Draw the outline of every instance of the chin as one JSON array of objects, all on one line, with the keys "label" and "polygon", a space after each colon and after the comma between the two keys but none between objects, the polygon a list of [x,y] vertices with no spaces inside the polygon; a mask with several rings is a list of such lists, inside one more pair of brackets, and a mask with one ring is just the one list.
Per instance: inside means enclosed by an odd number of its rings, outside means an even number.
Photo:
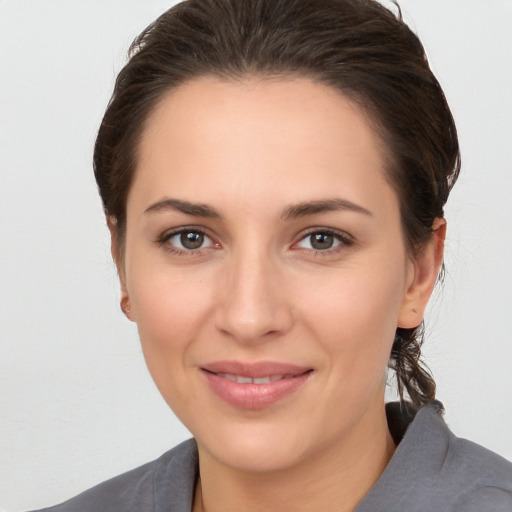
[{"label": "chin", "polygon": [[321,449],[311,437],[311,433],[317,429],[312,425],[302,425],[300,431],[295,427],[276,423],[270,424],[243,424],[233,425],[233,428],[225,428],[220,432],[198,433],[200,454],[202,450],[218,462],[237,471],[255,473],[270,473],[291,468],[300,464],[302,460],[309,459],[312,454]]},{"label": "chin", "polygon": [[299,463],[301,459],[297,449],[295,449],[291,446],[277,446],[276,443],[268,442],[259,442],[241,440],[240,442],[231,442],[227,450],[216,446],[210,451],[208,446],[204,449],[209,451],[209,455],[214,458],[220,463],[238,472],[251,473],[263,473],[268,474],[288,469]]}]

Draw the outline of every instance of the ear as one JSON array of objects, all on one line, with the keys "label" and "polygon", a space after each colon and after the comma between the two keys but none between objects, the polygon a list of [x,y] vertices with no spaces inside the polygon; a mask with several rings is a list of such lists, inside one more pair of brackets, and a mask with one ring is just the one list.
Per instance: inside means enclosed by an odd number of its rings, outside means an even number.
[{"label": "ear", "polygon": [[126,284],[126,274],[125,272],[123,252],[120,246],[118,233],[116,228],[117,224],[117,219],[113,216],[107,216],[107,224],[110,232],[111,240],[111,254],[117,268],[118,276],[120,281],[121,293],[120,306],[122,311],[129,320],[134,321],[133,314],[132,315],[130,300]]},{"label": "ear", "polygon": [[421,253],[411,261],[412,269],[412,276],[401,306],[398,321],[398,327],[405,328],[417,328],[422,322],[427,304],[429,300],[438,277],[439,272],[443,261],[444,243],[446,234],[446,222],[444,218],[436,218],[432,227],[433,231],[430,240]]}]

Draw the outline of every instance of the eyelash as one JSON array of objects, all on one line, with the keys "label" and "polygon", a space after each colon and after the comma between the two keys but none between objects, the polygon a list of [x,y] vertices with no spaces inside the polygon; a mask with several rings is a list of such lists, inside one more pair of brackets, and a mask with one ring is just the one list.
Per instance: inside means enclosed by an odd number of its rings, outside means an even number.
[{"label": "eyelash", "polygon": [[[220,248],[220,244],[216,243],[202,228],[192,227],[182,227],[165,232],[160,235],[156,241],[157,245],[162,247],[169,253],[179,256],[197,256],[203,254],[204,250]],[[322,250],[311,248],[303,248],[305,251],[312,252],[317,256],[331,256],[336,253],[353,246],[355,242],[353,238],[346,233],[327,228],[311,228],[305,233],[303,233],[298,241],[294,243],[292,247],[296,246],[313,235],[323,235],[332,236],[338,244],[333,247]],[[196,249],[181,249],[169,243],[172,238],[176,236],[185,234],[192,233],[200,235],[210,240],[211,245],[207,247],[199,247]]]},{"label": "eyelash", "polygon": [[[214,241],[202,228],[192,226],[190,227],[182,227],[165,232],[160,235],[156,241],[157,245],[162,247],[169,253],[179,256],[197,256],[202,254],[206,250],[213,248],[218,248],[219,244]],[[169,243],[172,238],[176,236],[185,234],[188,233],[192,233],[200,235],[210,240],[211,245],[207,247],[200,247],[196,249],[182,249]]]},{"label": "eyelash", "polygon": [[339,231],[327,228],[312,228],[302,235],[299,241],[293,245],[297,245],[306,240],[313,235],[324,235],[331,236],[339,243],[333,247],[322,250],[312,248],[305,250],[314,252],[315,256],[331,256],[354,245],[355,241],[351,236],[344,232]]}]

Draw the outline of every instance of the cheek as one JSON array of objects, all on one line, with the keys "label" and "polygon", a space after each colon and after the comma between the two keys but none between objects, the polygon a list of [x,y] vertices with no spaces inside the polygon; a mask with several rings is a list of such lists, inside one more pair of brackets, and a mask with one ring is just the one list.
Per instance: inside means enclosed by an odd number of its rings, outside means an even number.
[{"label": "cheek", "polygon": [[180,389],[184,391],[186,371],[191,368],[191,347],[194,341],[206,327],[211,307],[211,300],[208,287],[203,282],[175,269],[160,270],[155,267],[151,270],[138,269],[132,273],[131,278],[128,282],[130,296],[144,356],[149,370],[157,386],[169,404],[180,396]]},{"label": "cheek", "polygon": [[[309,329],[316,332],[316,337],[324,343],[325,348],[331,355],[332,375],[343,375],[347,380],[347,384],[357,387],[364,378],[380,380],[384,377],[395,333],[405,285],[403,267],[399,262],[392,268],[383,268],[376,265],[377,271],[367,271],[373,267],[362,266],[360,270],[356,268],[342,270],[325,281],[324,286],[314,286],[305,282],[304,289],[307,294],[307,306],[304,310]],[[311,290],[316,290],[312,295]]]},{"label": "cheek", "polygon": [[132,288],[133,305],[136,316],[136,320],[143,343],[148,342],[165,346],[169,346],[183,344],[192,333],[198,320],[206,306],[204,289],[200,294],[198,289],[188,283],[181,283],[179,279],[158,279],[152,280],[146,278]]},{"label": "cheek", "polygon": [[188,338],[188,334],[197,329],[196,325],[210,305],[210,287],[207,283],[209,279],[209,275],[200,269],[192,271],[188,267],[171,266],[162,258],[149,257],[141,251],[132,260],[132,264],[127,270],[127,286],[133,310],[136,316],[135,320],[141,333],[152,333],[149,339],[143,338],[143,343],[149,341],[156,343],[172,344]]}]

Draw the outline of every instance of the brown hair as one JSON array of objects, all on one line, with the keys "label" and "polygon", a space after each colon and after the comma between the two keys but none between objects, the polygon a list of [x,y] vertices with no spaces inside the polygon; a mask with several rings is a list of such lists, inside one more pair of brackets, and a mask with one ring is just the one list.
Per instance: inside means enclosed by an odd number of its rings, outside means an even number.
[{"label": "brown hair", "polygon": [[[430,69],[421,42],[403,21],[397,5],[397,16],[374,0],[186,0],[165,12],[136,38],[130,49],[130,59],[118,76],[113,94],[100,127],[94,151],[94,170],[106,214],[115,221],[118,243],[122,252],[126,222],[126,203],[137,160],[137,146],[148,115],[166,92],[188,80],[207,75],[232,80],[249,75],[268,76],[304,76],[331,86],[360,105],[370,116],[391,157],[387,165],[389,180],[399,197],[404,234],[411,252],[417,254],[430,238],[435,217],[443,217],[443,208],[460,169],[460,156],[455,125],[441,88]],[[413,404],[419,406],[435,400],[435,382],[420,359],[423,325],[415,329],[398,329],[388,365],[396,371],[399,393],[402,399],[406,390]]]}]

